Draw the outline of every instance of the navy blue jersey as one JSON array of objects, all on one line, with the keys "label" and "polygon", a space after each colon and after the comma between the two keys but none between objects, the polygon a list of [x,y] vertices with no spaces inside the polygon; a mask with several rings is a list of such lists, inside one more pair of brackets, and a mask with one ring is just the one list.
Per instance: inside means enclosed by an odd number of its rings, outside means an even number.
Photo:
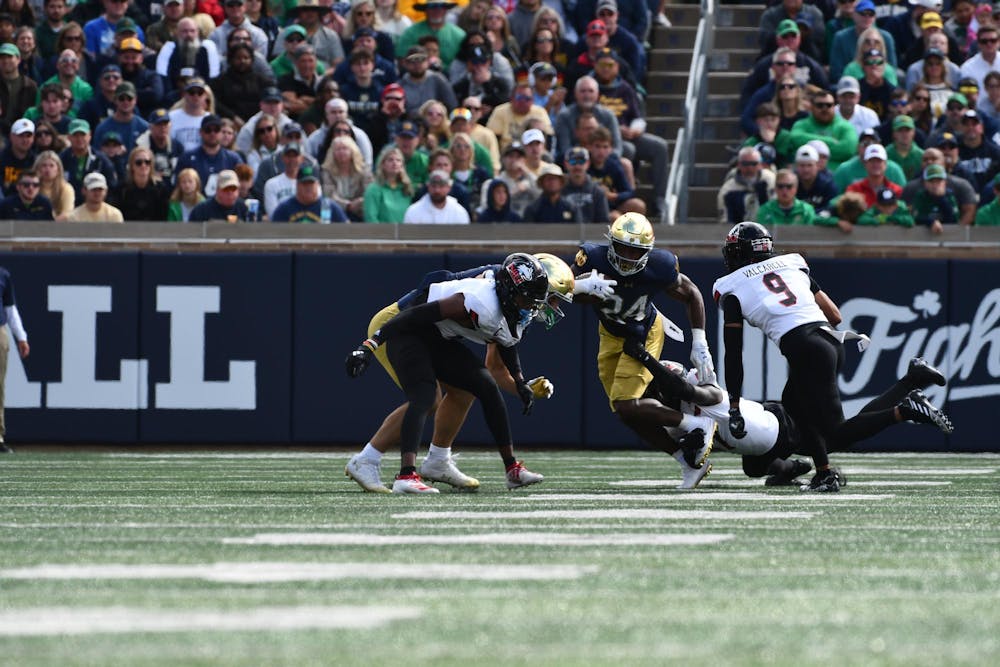
[{"label": "navy blue jersey", "polygon": [[676,256],[668,250],[654,249],[649,252],[647,264],[643,270],[629,276],[622,276],[607,259],[608,244],[582,243],[576,256],[574,273],[578,274],[595,270],[617,281],[613,296],[603,302],[594,304],[595,311],[601,323],[610,334],[621,337],[637,336],[644,340],[654,321],[654,309],[652,297],[678,284],[680,273]]},{"label": "navy blue jersey", "polygon": [[2,302],[0,309],[0,326],[6,325],[7,321],[6,307],[15,306],[15,298],[13,282],[9,272],[6,268],[0,266],[0,299]]}]

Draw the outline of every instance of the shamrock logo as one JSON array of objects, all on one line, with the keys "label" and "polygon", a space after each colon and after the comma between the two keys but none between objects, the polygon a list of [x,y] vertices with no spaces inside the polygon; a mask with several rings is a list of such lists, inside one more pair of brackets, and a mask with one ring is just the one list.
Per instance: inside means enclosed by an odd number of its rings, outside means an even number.
[{"label": "shamrock logo", "polygon": [[912,305],[912,310],[921,313],[924,318],[934,317],[941,311],[940,295],[932,290],[924,290],[922,293],[915,296]]}]

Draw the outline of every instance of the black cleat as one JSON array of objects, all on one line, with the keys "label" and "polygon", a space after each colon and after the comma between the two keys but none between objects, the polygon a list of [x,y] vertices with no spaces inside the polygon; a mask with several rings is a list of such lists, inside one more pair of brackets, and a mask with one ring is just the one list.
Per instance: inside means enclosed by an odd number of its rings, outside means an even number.
[{"label": "black cleat", "polygon": [[932,424],[938,427],[942,432],[949,434],[953,432],[953,426],[949,418],[939,409],[932,404],[920,390],[913,390],[896,406],[904,419],[914,422]]},{"label": "black cleat", "polygon": [[803,460],[795,459],[790,462],[791,466],[789,470],[785,472],[771,475],[765,479],[765,486],[801,486],[805,484],[796,478],[809,472],[812,470],[812,465]]},{"label": "black cleat", "polygon": [[841,484],[838,474],[834,469],[829,469],[824,471],[818,471],[813,477],[809,484],[801,486],[800,490],[806,492],[839,492]]},{"label": "black cleat", "polygon": [[0,454],[11,454],[15,451],[3,443],[0,443]]},{"label": "black cleat", "polygon": [[838,468],[831,467],[830,469],[833,473],[837,479],[839,486],[842,488],[847,486],[847,479],[843,472]]},{"label": "black cleat", "polygon": [[915,357],[910,360],[908,370],[906,375],[911,381],[920,386],[928,386],[932,385],[944,386],[946,383],[946,377],[937,369],[929,364],[923,358]]}]

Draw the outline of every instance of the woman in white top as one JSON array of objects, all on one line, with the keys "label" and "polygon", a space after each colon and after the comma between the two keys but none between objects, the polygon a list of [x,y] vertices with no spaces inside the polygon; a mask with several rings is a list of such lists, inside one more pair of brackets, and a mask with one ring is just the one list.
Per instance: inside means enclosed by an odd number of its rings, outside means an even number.
[{"label": "woman in white top", "polygon": [[278,120],[270,114],[262,114],[258,119],[253,135],[252,148],[246,155],[246,162],[256,173],[260,164],[275,153],[278,147]]}]

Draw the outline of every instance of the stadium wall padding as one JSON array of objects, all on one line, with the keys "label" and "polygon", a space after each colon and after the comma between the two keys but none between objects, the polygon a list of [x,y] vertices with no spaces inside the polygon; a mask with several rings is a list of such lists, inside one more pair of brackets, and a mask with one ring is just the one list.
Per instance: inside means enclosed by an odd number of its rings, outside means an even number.
[{"label": "stadium wall padding", "polygon": [[[357,381],[345,377],[343,359],[364,337],[370,316],[418,284],[425,272],[442,268],[457,270],[500,260],[502,256],[448,252],[411,254],[207,253],[0,253],[0,264],[10,269],[33,353],[23,363],[12,351],[7,376],[7,439],[11,442],[120,443],[237,443],[364,444],[390,410],[403,402],[402,394],[376,364]],[[949,377],[949,385],[928,390],[931,400],[947,409],[957,428],[950,438],[927,426],[901,425],[857,447],[862,450],[923,451],[1000,451],[987,423],[1000,391],[1000,273],[996,262],[972,260],[815,259],[810,262],[817,281],[842,309],[844,326],[873,336],[872,346],[861,354],[849,343],[840,380],[846,415],[852,415],[905,372],[910,356],[925,356]],[[596,373],[596,318],[588,307],[566,305],[566,316],[552,332],[537,324],[530,329],[520,350],[526,377],[548,376],[557,387],[553,399],[537,401],[532,415],[523,417],[516,397],[507,398],[517,447],[543,446],[633,448],[641,443],[611,412]],[[784,360],[757,330],[746,329],[746,396],[779,400],[784,380]],[[705,296],[710,342],[719,368],[722,364],[721,328],[711,289],[722,268],[720,260],[694,259],[681,265]],[[491,442],[479,407],[474,405],[459,441],[480,444]],[[656,302],[666,316],[688,331],[684,306],[663,296]],[[690,344],[667,341],[662,356],[686,362]]]}]

